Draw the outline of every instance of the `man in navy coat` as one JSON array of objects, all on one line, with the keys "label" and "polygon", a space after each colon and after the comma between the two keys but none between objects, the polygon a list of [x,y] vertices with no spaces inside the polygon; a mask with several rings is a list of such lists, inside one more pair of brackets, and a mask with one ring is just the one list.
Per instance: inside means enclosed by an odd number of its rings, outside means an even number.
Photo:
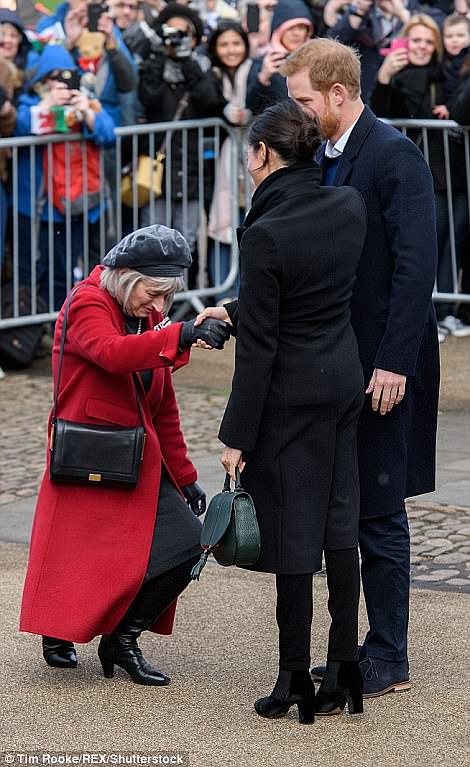
[{"label": "man in navy coat", "polygon": [[[437,254],[434,197],[431,174],[418,147],[396,130],[378,120],[360,98],[360,63],[356,51],[335,41],[320,38],[310,41],[290,55],[283,68],[288,83],[289,95],[307,112],[318,119],[327,142],[323,148],[321,160],[326,185],[351,185],[363,193],[368,215],[368,230],[352,300],[352,317],[368,390],[358,429],[361,505],[360,540],[363,588],[370,627],[362,646],[360,667],[364,680],[364,696],[371,697],[410,688],[407,649],[410,572],[410,540],[404,498],[432,491],[435,483],[435,450],[439,380],[439,359],[436,320],[431,298],[436,272]],[[341,210],[337,210],[338,226],[341,226]]]}]

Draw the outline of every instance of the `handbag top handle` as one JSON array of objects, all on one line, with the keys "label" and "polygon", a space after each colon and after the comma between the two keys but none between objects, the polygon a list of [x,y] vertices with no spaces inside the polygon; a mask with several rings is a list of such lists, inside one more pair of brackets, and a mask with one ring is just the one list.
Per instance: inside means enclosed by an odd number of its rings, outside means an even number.
[{"label": "handbag top handle", "polygon": [[[53,424],[57,418],[57,407],[60,389],[60,383],[65,343],[68,315],[71,302],[77,292],[81,288],[78,284],[70,293],[67,299],[65,307],[61,335],[59,361],[56,383],[54,391],[54,395],[52,417]],[[132,380],[134,388],[138,412],[142,426],[144,426],[144,419],[138,392],[133,373],[132,375]]]},{"label": "handbag top handle", "polygon": [[[235,491],[242,491],[243,489],[241,484],[241,480],[240,471],[237,465],[235,472]],[[224,492],[231,492],[231,479],[230,474],[226,473],[223,489]]]}]

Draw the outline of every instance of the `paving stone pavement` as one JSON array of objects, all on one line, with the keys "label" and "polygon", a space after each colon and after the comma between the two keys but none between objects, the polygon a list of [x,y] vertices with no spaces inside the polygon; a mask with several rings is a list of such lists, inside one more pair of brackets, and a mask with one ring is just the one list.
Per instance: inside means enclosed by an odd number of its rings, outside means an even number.
[{"label": "paving stone pavement", "polygon": [[[36,496],[43,470],[46,445],[46,424],[51,398],[51,382],[49,373],[47,369],[38,375],[37,370],[11,373],[0,382],[0,515],[3,509],[7,513],[14,505]],[[463,494],[462,506],[438,503],[424,498],[412,500],[408,505],[412,545],[411,555],[412,569],[412,584],[421,588],[470,592],[470,509]],[[214,475],[217,457],[221,447],[216,434],[228,393],[220,385],[215,388],[188,385],[187,379],[174,376],[183,427],[191,453],[207,457],[209,470]],[[467,434],[470,423],[470,414],[459,414],[462,434]],[[455,451],[463,450],[462,461],[470,456],[466,445],[452,444]],[[462,464],[460,476],[465,477],[465,468]],[[455,418],[448,428],[456,429]],[[440,426],[442,433],[445,427],[445,419]]]}]

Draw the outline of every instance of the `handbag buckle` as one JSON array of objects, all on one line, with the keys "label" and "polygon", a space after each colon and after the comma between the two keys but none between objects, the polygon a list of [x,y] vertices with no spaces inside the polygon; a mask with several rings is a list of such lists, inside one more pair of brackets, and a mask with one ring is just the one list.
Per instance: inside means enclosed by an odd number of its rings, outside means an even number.
[{"label": "handbag buckle", "polygon": [[94,482],[100,482],[102,478],[102,475],[98,473],[90,473],[88,476],[89,481]]},{"label": "handbag buckle", "polygon": [[50,439],[49,446],[50,451],[52,451],[54,446],[54,445],[55,423],[53,423],[51,427],[50,435]]}]

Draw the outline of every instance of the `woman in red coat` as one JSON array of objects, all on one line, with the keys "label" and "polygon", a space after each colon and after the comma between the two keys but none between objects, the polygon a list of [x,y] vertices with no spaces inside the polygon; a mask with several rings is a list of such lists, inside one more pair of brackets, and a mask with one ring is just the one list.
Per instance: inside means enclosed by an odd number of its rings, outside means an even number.
[{"label": "woman in red coat", "polygon": [[[199,339],[211,347],[222,348],[228,334],[226,324],[215,320],[207,320],[202,332],[191,322],[164,325],[162,312],[182,285],[183,270],[191,264],[190,247],[179,232],[157,224],[134,232],[123,239],[79,286],[69,308],[57,411],[58,417],[79,423],[132,427],[141,423],[135,395],[138,390],[146,436],[145,450],[137,486],[131,490],[58,484],[49,479],[49,456],[36,507],[19,629],[43,635],[43,656],[50,666],[75,667],[77,660],[73,642],[87,642],[102,633],[98,654],[106,677],[113,676],[114,663],[125,669],[137,684],[168,685],[170,678],[146,661],[136,641],[143,630],[171,633],[177,597],[189,582],[191,569],[200,554],[198,516],[205,510],[205,495],[196,482],[197,472],[188,457],[169,371],[189,362],[189,347]],[[53,353],[53,374],[56,381],[64,307],[57,320]]]}]

